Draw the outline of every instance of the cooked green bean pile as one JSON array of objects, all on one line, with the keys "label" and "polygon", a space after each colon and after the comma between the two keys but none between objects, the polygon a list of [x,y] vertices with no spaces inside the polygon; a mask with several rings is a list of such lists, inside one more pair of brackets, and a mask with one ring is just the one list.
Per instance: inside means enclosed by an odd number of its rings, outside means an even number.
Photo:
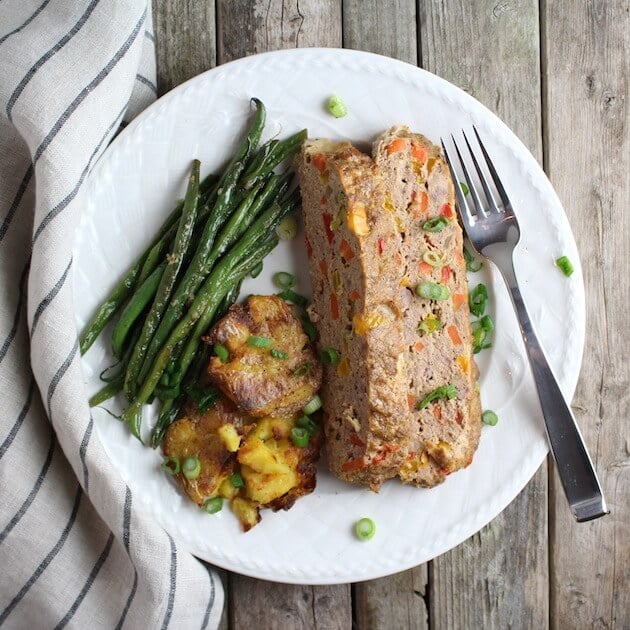
[{"label": "cooked green bean pile", "polygon": [[105,378],[106,385],[90,399],[91,406],[98,405],[122,390],[130,404],[121,416],[139,440],[143,406],[156,398],[163,403],[152,437],[153,447],[160,443],[167,427],[176,418],[187,394],[201,406],[209,406],[216,398],[216,392],[210,388],[204,390],[197,381],[209,358],[202,336],[236,299],[243,278],[255,270],[278,242],[276,228],[282,219],[299,205],[299,190],[290,191],[291,174],[275,174],[274,169],[297,151],[306,136],[305,129],[283,140],[274,139],[258,147],[265,123],[265,107],[259,99],[252,99],[256,108],[248,132],[219,178],[211,175],[200,181],[200,162],[194,159],[184,200],[176,206],[144,253],[140,256],[100,306],[80,336],[80,350],[83,355],[110,321],[118,316],[112,332],[112,350],[119,363],[116,373]]}]

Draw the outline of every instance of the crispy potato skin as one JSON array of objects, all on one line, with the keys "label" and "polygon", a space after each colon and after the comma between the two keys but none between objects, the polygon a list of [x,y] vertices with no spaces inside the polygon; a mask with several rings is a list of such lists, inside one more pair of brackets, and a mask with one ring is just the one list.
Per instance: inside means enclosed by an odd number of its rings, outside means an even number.
[{"label": "crispy potato skin", "polygon": [[[210,381],[239,406],[244,412],[253,417],[288,417],[298,412],[316,393],[321,383],[322,369],[298,320],[287,303],[277,296],[250,296],[244,304],[232,306],[226,316],[216,324],[206,339],[206,343],[220,343],[227,347],[230,359],[224,364],[217,356],[211,359],[207,372]],[[288,353],[288,359],[279,359],[272,356],[269,348],[260,348],[249,345],[248,340],[252,335],[273,339],[273,348]],[[305,364],[311,364],[312,368],[305,374],[296,376],[293,371]]]}]

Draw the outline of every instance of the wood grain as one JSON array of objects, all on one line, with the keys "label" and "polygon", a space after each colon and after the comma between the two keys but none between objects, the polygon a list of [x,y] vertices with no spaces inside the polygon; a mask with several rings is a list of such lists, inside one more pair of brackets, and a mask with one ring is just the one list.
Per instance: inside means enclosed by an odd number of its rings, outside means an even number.
[{"label": "wood grain", "polygon": [[[547,474],[544,466],[513,503],[487,527],[460,546],[432,561],[429,574],[430,628],[546,628],[548,623]],[[462,1],[435,1],[420,3],[419,26],[423,67],[443,77],[469,92],[501,117],[520,137],[538,160],[542,162],[540,67],[538,3],[533,0],[511,1],[482,0],[472,4]]]},{"label": "wood grain", "polygon": [[156,44],[158,91],[160,95],[190,78],[215,66],[216,62],[216,39],[214,2],[194,0],[153,0],[153,15]]},{"label": "wood grain", "polygon": [[587,331],[583,365],[574,403],[577,418],[597,469],[611,514],[592,523],[576,524],[567,510],[559,480],[553,475],[550,532],[552,593],[551,602],[552,627],[563,628],[563,620],[571,620],[571,628],[630,628],[630,432],[627,425],[630,412],[628,311],[630,288],[626,276],[630,268],[630,223],[628,219],[628,192],[630,188],[630,154],[628,81],[630,60],[630,23],[628,2],[574,2],[559,0],[547,3],[543,21],[543,41],[547,52],[544,66],[546,163],[551,180],[565,206],[577,241],[584,270],[587,311]]}]

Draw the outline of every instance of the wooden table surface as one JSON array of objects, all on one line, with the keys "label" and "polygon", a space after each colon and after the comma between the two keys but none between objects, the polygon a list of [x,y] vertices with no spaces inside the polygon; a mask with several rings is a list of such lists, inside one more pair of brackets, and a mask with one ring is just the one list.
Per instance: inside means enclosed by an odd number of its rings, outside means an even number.
[{"label": "wooden table surface", "polygon": [[225,573],[226,604],[221,628],[358,628],[608,628],[630,628],[630,411],[629,362],[630,192],[629,76],[630,10],[628,0],[386,0],[153,0],[160,95],[201,71],[246,55],[284,48],[319,46],[361,49],[404,60],[444,77],[485,104],[508,124],[542,164],[563,203],[576,238],[584,270],[587,301],[587,329],[584,359],[573,407],[602,482],[611,514],[597,521],[577,525],[570,514],[551,461],[543,465],[523,491],[501,515],[460,546],[422,566],[386,578],[362,583],[314,587],[277,584]]}]

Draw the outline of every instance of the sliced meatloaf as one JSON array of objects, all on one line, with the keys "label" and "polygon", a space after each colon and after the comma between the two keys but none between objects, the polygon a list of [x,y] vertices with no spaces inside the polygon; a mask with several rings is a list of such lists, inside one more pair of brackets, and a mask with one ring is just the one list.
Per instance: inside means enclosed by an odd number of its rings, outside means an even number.
[{"label": "sliced meatloaf", "polygon": [[[454,191],[448,168],[439,149],[423,136],[412,133],[405,127],[394,127],[381,135],[374,143],[373,156],[388,195],[387,203],[392,205],[402,240],[401,251],[404,262],[402,299],[403,304],[406,386],[408,392],[412,434],[405,462],[401,466],[399,475],[403,482],[430,487],[442,482],[446,475],[470,464],[478,444],[481,424],[479,395],[476,382],[477,370],[473,359],[466,268],[463,256],[463,235],[454,211]],[[417,295],[413,288],[428,282],[446,287],[445,299],[425,299]],[[450,394],[426,403],[422,409],[418,409],[429,395],[450,386]]]},{"label": "sliced meatloaf", "polygon": [[401,238],[393,211],[384,209],[386,200],[381,177],[372,159],[345,142],[337,143],[325,140],[309,140],[304,145],[297,161],[307,239],[306,243],[313,294],[309,315],[318,328],[320,349],[332,348],[339,354],[339,361],[326,364],[320,396],[323,400],[327,458],[331,471],[341,479],[377,490],[383,481],[396,475],[406,456],[410,432],[408,411],[401,408],[401,401],[406,400],[408,380],[405,374],[405,351],[401,296],[399,281],[403,275],[403,258],[389,253],[399,251]]}]

